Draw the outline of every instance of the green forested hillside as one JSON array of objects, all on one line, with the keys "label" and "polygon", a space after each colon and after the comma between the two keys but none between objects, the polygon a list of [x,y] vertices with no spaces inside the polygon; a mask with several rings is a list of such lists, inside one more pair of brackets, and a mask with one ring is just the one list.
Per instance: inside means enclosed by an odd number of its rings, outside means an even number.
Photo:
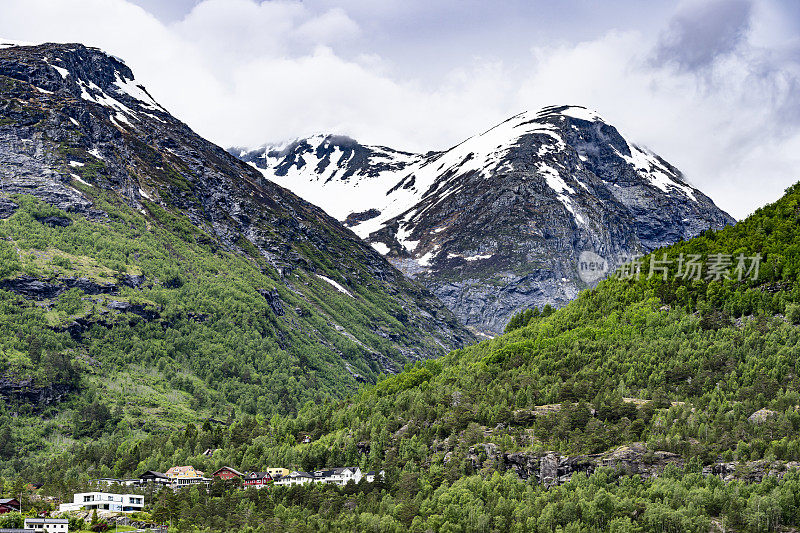
[{"label": "green forested hillside", "polygon": [[80,44],[1,48],[0,54],[0,432],[0,473],[12,477],[78,446],[95,442],[129,443],[205,422],[221,426],[244,416],[290,415],[306,403],[345,397],[384,374],[400,371],[406,362],[438,356],[475,339],[431,293],[403,276],[370,247],[321,210],[263,178],[260,173],[193,132],[152,99],[121,60]]},{"label": "green forested hillside", "polygon": [[[78,446],[48,464],[23,467],[27,475],[50,479],[49,489],[58,492],[72,475],[130,475],[144,468],[161,468],[184,461],[209,470],[224,463],[247,470],[276,465],[307,469],[344,464],[387,470],[386,483],[355,491],[326,488],[278,490],[258,494],[234,493],[198,497],[190,491],[157,502],[156,513],[219,529],[238,521],[244,508],[270,525],[310,530],[431,531],[555,531],[559,523],[567,531],[707,531],[711,528],[762,531],[800,525],[800,495],[797,472],[770,478],[800,460],[800,305],[800,252],[800,185],[793,186],[782,199],[736,225],[654,253],[659,260],[697,254],[762,255],[758,277],[690,280],[642,276],[638,279],[609,279],[557,312],[521,316],[506,335],[406,369],[403,373],[366,388],[349,400],[309,404],[296,416],[242,419],[227,429],[190,427],[182,434],[135,439],[118,447],[98,443]],[[650,452],[674,452],[676,460],[657,480],[626,476],[614,470],[574,474],[571,481],[553,489],[517,476],[508,459],[514,452],[536,458],[550,451],[566,455],[603,453],[633,442],[642,442]],[[705,465],[731,463],[736,482],[699,474]],[[210,457],[198,455],[207,445],[220,448]],[[304,433],[314,436],[311,444],[297,444]],[[645,465],[656,460],[647,454],[639,460]],[[223,504],[229,513],[213,512]]]},{"label": "green forested hillside", "polygon": [[[203,234],[181,219],[154,205],[148,205],[150,218],[109,200],[97,201],[111,216],[106,224],[91,223],[53,208],[28,196],[13,196],[20,209],[0,225],[0,250],[5,278],[15,280],[27,276],[38,280],[86,278],[99,285],[116,284],[119,293],[88,295],[76,287],[52,298],[36,299],[0,290],[0,373],[6,381],[3,426],[13,426],[4,459],[15,459],[50,448],[42,442],[57,443],[57,450],[76,439],[121,431],[125,434],[161,431],[210,418],[224,422],[237,412],[269,416],[274,413],[289,413],[306,401],[344,395],[354,389],[355,377],[340,372],[342,360],[367,380],[383,370],[363,357],[373,351],[395,358],[404,357],[387,335],[408,335],[408,327],[392,315],[402,315],[402,308],[376,291],[356,287],[346,296],[320,277],[300,270],[283,279],[261,258],[216,251],[203,242]],[[257,289],[275,291],[282,309],[281,317]],[[51,227],[38,221],[48,216],[62,217],[72,222],[66,227]],[[60,387],[68,391],[61,402],[48,403],[46,393]],[[145,276],[143,285],[134,289],[119,281],[125,276]],[[25,390],[44,390],[45,401],[26,401]],[[24,416],[25,424],[14,423],[7,417],[12,414]],[[369,348],[353,335],[374,340]],[[337,272],[317,271],[335,278]],[[13,472],[13,461],[3,465]],[[386,339],[375,333],[383,328]]]}]

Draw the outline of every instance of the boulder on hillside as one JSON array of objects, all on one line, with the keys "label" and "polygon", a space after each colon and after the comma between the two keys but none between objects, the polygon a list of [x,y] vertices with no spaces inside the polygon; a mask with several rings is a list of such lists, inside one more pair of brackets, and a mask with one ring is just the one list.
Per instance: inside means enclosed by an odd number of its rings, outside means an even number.
[{"label": "boulder on hillside", "polygon": [[769,419],[777,416],[779,414],[775,411],[763,408],[750,415],[749,419],[748,417],[749,422],[756,424],[761,424],[765,422]]}]

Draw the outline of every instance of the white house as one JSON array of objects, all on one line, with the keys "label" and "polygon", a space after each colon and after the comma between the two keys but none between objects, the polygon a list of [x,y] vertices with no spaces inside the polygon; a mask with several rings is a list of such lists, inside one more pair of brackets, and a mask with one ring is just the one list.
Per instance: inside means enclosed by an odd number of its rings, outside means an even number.
[{"label": "white house", "polygon": [[331,483],[342,487],[352,480],[355,484],[361,482],[362,474],[359,467],[339,467],[330,469],[315,471],[313,475],[315,483]]},{"label": "white house", "polygon": [[101,492],[75,493],[72,503],[64,503],[59,506],[59,511],[63,512],[67,511],[86,510],[106,510],[118,512],[133,512],[142,511],[144,506],[144,496],[133,494],[116,494]]},{"label": "white house", "polygon": [[281,477],[274,481],[273,485],[285,486],[298,485],[302,485],[307,483],[314,482],[314,476],[306,472],[298,471],[293,471],[285,476]]},{"label": "white house", "polygon": [[374,471],[370,471],[365,474],[363,479],[370,483],[374,482],[376,477],[376,476],[381,478],[379,479],[384,479],[385,475],[385,473],[382,469],[381,471],[377,473]]},{"label": "white house", "polygon": [[67,519],[49,518],[26,518],[24,521],[24,529],[26,530],[52,533],[68,533],[69,529]]}]

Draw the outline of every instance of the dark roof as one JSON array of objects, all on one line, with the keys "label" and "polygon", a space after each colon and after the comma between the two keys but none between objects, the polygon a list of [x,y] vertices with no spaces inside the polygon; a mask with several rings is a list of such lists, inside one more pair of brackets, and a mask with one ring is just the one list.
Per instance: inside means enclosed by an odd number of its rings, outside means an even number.
[{"label": "dark roof", "polygon": [[150,470],[148,470],[139,476],[139,479],[144,479],[142,478],[149,477],[165,478],[169,479],[167,475],[163,473]]},{"label": "dark roof", "polygon": [[311,473],[306,472],[302,471],[292,471],[291,473],[285,476],[281,476],[281,477],[277,479],[285,479],[301,477],[305,477],[314,478],[315,476]]},{"label": "dark roof", "polygon": [[314,474],[315,477],[329,477],[333,475],[337,475],[340,474],[346,470],[351,470],[355,472],[355,467],[337,467],[321,470],[315,471]]},{"label": "dark roof", "polygon": [[8,528],[0,528],[0,533],[30,533],[31,530],[20,529]]},{"label": "dark roof", "polygon": [[230,471],[238,476],[243,476],[245,475],[231,467],[225,466],[224,466],[212,473],[212,477],[213,476],[220,472],[224,470]]},{"label": "dark roof", "polygon": [[0,505],[4,505],[9,504],[19,505],[19,501],[15,498],[0,498]]}]

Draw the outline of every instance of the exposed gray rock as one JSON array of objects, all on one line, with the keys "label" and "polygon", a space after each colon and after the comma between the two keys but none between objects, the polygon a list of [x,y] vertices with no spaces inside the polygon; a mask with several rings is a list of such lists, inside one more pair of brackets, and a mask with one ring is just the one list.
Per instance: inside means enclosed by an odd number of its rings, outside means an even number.
[{"label": "exposed gray rock", "polygon": [[48,406],[63,401],[74,389],[72,385],[59,383],[45,386],[38,386],[30,379],[18,380],[7,377],[0,377],[0,396],[6,401],[12,401],[23,402],[32,405],[36,411]]},{"label": "exposed gray rock", "polygon": [[23,276],[12,279],[0,280],[0,289],[16,293],[31,298],[39,300],[52,298],[56,297],[66,290],[64,286],[40,280],[30,276]]},{"label": "exposed gray rock", "polygon": [[131,288],[140,288],[144,284],[145,280],[145,275],[136,275],[124,274],[121,279],[120,282],[124,285]]},{"label": "exposed gray rock", "polygon": [[[297,188],[377,247],[399,270],[428,287],[468,326],[491,335],[501,332],[514,313],[531,307],[563,306],[604,276],[582,276],[580,257],[588,251],[603,262],[603,271],[612,271],[630,257],[735,222],[704,194],[688,184],[681,172],[658,156],[627,141],[614,127],[580,106],[557,106],[519,115],[444,152],[413,155],[324,136],[302,140],[278,150],[231,151],[262,170],[264,175],[289,188]],[[353,190],[350,212],[343,210],[340,197]]]},{"label": "exposed gray rock", "polygon": [[285,316],[285,311],[279,294],[276,289],[269,290],[263,289],[258,289],[258,291],[267,301],[274,314],[277,316]]},{"label": "exposed gray rock", "polygon": [[765,408],[763,408],[751,414],[748,418],[749,422],[756,424],[761,424],[765,422],[769,419],[778,416],[778,412]]},{"label": "exposed gray rock", "polygon": [[85,277],[79,278],[58,278],[57,281],[66,289],[78,288],[88,295],[109,294],[117,294],[119,289],[117,284],[113,283],[102,284]]},{"label": "exposed gray rock", "polygon": [[380,210],[373,208],[362,212],[356,213],[352,213],[345,218],[343,224],[348,227],[352,227],[357,225],[361,223],[372,219],[380,215]]},{"label": "exposed gray rock", "polygon": [[[394,327],[391,349],[361,331],[354,333],[364,350],[359,355],[374,373],[399,369],[406,361],[435,357],[474,341],[474,337],[430,291],[404,277],[387,260],[324,211],[263,177],[257,170],[204,139],[168,113],[134,79],[133,73],[123,62],[100,51],[77,44],[48,44],[0,49],[0,191],[1,195],[26,194],[69,213],[69,217],[42,217],[41,222],[59,228],[82,217],[102,225],[109,219],[94,201],[100,196],[122,203],[149,219],[148,224],[163,224],[155,214],[158,209],[189,220],[197,232],[188,238],[215,253],[245,254],[269,276],[279,272],[281,281],[290,286],[289,275],[333,269],[354,291],[378,292],[391,302],[391,311],[372,309],[357,319],[378,328],[395,322],[395,314],[402,315],[402,328]],[[28,278],[0,281],[0,286],[32,299],[54,298],[72,286],[91,294],[117,294],[121,286],[140,288],[145,279],[128,275],[112,286],[84,280],[39,280]],[[330,345],[307,318],[292,316],[293,326],[301,328],[321,350]],[[110,304],[115,311],[152,317],[153,309],[120,302]],[[151,280],[178,291],[191,272],[180,272],[168,280]],[[266,295],[271,311],[280,316],[288,312],[275,290]],[[0,216],[13,213],[16,207],[4,199],[0,204]],[[279,331],[275,335],[279,346],[293,351]],[[341,360],[338,365],[343,380],[353,381]]]},{"label": "exposed gray rock", "polygon": [[159,318],[160,314],[158,311],[141,304],[135,304],[125,301],[109,300],[106,304],[106,308],[122,313],[129,313],[137,315],[147,320],[155,320]]},{"label": "exposed gray rock", "polygon": [[118,287],[115,283],[101,284],[87,278],[57,278],[50,280],[42,280],[29,276],[21,276],[13,279],[0,280],[0,289],[5,290],[38,300],[56,298],[69,289],[76,288],[82,290],[86,295],[118,294]]},{"label": "exposed gray rock", "polygon": [[713,475],[721,478],[726,482],[735,480],[744,481],[748,483],[760,483],[766,476],[775,477],[779,479],[783,477],[789,471],[800,469],[800,462],[793,461],[787,462],[759,460],[739,463],[733,462],[718,462],[704,467],[702,471],[703,475],[709,476]]},{"label": "exposed gray rock", "polygon": [[45,217],[37,218],[38,221],[49,226],[54,227],[67,227],[72,224],[72,220],[67,217],[57,216],[47,216]]},{"label": "exposed gray rock", "polygon": [[[548,487],[566,482],[577,472],[593,473],[597,468],[604,467],[620,470],[626,474],[647,477],[658,476],[670,463],[682,468],[684,461],[679,455],[669,452],[648,450],[644,444],[638,443],[619,447],[605,454],[565,456],[555,452],[534,453],[528,452],[499,453],[496,446],[489,442],[471,447],[469,455],[473,468],[477,470],[484,466],[483,456],[492,463],[494,467],[514,471],[521,479],[533,479]],[[479,447],[484,453],[478,453]]]},{"label": "exposed gray rock", "polygon": [[13,215],[16,211],[18,209],[18,205],[12,201],[8,199],[0,197],[0,219],[6,219]]}]

